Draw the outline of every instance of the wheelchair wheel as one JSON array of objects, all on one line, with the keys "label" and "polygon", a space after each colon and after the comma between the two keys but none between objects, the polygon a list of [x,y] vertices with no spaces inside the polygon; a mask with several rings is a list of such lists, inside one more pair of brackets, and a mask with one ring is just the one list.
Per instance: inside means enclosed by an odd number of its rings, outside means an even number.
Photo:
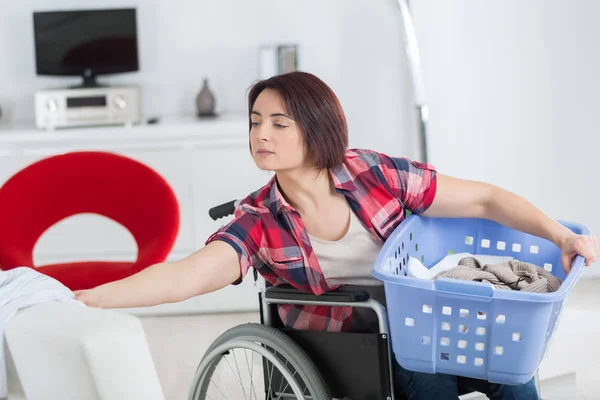
[{"label": "wheelchair wheel", "polygon": [[314,364],[302,349],[290,338],[275,328],[259,324],[250,323],[231,328],[214,341],[202,359],[197,369],[189,395],[188,400],[202,400],[233,399],[237,400],[266,399],[326,400],[331,399],[326,384]]}]

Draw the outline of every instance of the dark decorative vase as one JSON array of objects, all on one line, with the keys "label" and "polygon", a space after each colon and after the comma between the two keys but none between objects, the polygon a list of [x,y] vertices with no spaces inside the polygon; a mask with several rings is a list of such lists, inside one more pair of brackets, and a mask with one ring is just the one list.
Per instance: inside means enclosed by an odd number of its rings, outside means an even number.
[{"label": "dark decorative vase", "polygon": [[208,80],[204,78],[202,90],[198,94],[196,99],[196,103],[197,113],[198,117],[211,117],[215,116],[215,99],[213,94],[208,86]]}]

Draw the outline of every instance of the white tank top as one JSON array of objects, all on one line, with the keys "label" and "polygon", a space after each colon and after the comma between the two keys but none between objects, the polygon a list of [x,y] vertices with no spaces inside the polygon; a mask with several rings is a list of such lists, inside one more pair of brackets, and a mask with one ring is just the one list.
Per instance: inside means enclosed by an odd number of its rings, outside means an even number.
[{"label": "white tank top", "polygon": [[364,286],[375,286],[382,285],[382,282],[373,277],[371,273],[373,265],[381,248],[381,244],[377,240],[364,226],[352,210],[350,212],[350,222],[348,230],[344,236],[339,241],[330,241],[317,238],[309,234],[312,246],[326,280],[329,286],[345,284]]}]

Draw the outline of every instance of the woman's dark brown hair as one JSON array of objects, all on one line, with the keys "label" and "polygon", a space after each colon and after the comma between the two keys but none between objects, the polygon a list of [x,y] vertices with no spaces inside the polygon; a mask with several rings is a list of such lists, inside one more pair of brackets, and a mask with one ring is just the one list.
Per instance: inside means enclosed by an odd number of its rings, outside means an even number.
[{"label": "woman's dark brown hair", "polygon": [[[319,169],[329,169],[341,165],[348,145],[348,132],[346,119],[339,100],[331,88],[320,79],[310,73],[295,71],[259,81],[251,87],[248,97],[248,108],[249,118],[256,100],[261,92],[266,89],[276,90],[283,99],[286,111],[297,123],[304,138],[307,161],[311,165]],[[250,130],[252,125],[250,120]]]}]

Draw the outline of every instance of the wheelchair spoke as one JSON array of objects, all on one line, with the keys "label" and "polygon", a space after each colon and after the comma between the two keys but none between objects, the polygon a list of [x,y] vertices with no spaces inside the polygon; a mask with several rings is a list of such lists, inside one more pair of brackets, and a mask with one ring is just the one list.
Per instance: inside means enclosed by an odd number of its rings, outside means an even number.
[{"label": "wheelchair spoke", "polygon": [[[279,394],[276,400],[280,400],[283,396],[287,397],[287,395],[285,391],[289,386],[289,382],[286,381],[286,386],[282,388],[283,382],[283,378],[280,382],[279,389],[277,393],[279,393]],[[289,369],[288,361],[289,360],[285,359],[285,364],[283,365]],[[294,378],[297,372],[296,370],[292,375]],[[273,349],[274,354],[277,356],[277,351]]]},{"label": "wheelchair spoke", "polygon": [[224,398],[228,399],[229,397],[227,394],[226,387],[220,374],[218,366],[217,365],[216,371],[224,391],[225,391],[225,394],[223,394],[223,392],[219,390],[217,385],[212,379],[211,377],[210,382],[211,383],[217,388],[217,389],[222,396],[224,396]]},{"label": "wheelchair spoke", "polygon": [[[273,400],[278,400],[286,398],[296,398],[291,394],[284,392],[290,387],[290,383],[286,380],[286,385],[282,388],[283,383],[283,379],[280,379],[279,386],[278,390],[273,393],[272,394],[278,397]],[[290,365],[288,360],[283,357],[278,357],[284,361],[284,365],[289,371],[293,375],[291,376],[295,378],[298,372]],[[273,372],[273,364],[271,364],[272,368],[269,374],[269,395],[271,393]],[[279,355],[278,351],[265,345],[276,357]],[[305,385],[302,385],[302,394],[305,395],[307,388]],[[307,394],[310,396],[310,393]]]},{"label": "wheelchair spoke", "polygon": [[[211,383],[212,383],[220,394],[225,398],[228,398],[228,396],[222,392],[214,382],[211,378],[210,384]],[[207,397],[209,397],[208,394]],[[209,400],[211,400],[210,398]]]},{"label": "wheelchair spoke", "polygon": [[[285,366],[290,370],[291,373],[293,371],[292,377],[296,377],[297,373],[297,371],[290,365],[288,365],[289,362],[286,358],[285,362]],[[280,395],[279,395],[278,399],[282,396],[286,396],[285,390],[290,386],[289,382],[285,381],[287,382],[286,386],[282,389],[281,390],[281,385],[283,382],[280,383],[280,392],[279,390]],[[307,390],[306,385],[302,385],[305,386],[301,389],[304,395],[306,391]]]},{"label": "wheelchair spoke", "polygon": [[271,364],[271,368],[268,374],[269,380],[268,392],[269,398],[269,399],[273,398],[271,396],[272,384],[273,372],[274,364],[270,363]]},{"label": "wheelchair spoke", "polygon": [[[244,398],[246,398],[246,392],[244,386],[242,382],[242,374],[241,374],[235,353],[235,351],[232,351],[233,356],[238,374],[239,380],[240,386],[241,384],[243,395],[244,393]],[[250,395],[251,397],[251,394]]]},{"label": "wheelchair spoke", "polygon": [[[241,374],[239,374],[235,377],[242,388],[242,392],[244,396],[244,399],[248,399],[247,398],[244,386],[241,380]],[[235,375],[235,371],[227,358],[225,358],[226,361],[234,375]],[[239,372],[239,369],[238,370]]]},{"label": "wheelchair spoke", "polygon": [[[275,393],[279,393],[277,400],[280,399],[281,395],[282,392],[281,387],[283,383],[283,381],[281,378],[279,386],[279,390]],[[279,358],[278,356],[278,352],[275,350],[273,350],[274,355]],[[286,359],[286,363],[287,365],[287,361]]]},{"label": "wheelchair spoke", "polygon": [[[282,396],[286,395],[285,392],[285,391],[289,386],[289,382],[285,381],[287,382],[285,387],[282,389],[281,390],[281,386],[283,382],[283,379],[280,383],[280,389],[278,393],[279,393],[277,400],[281,399]],[[295,374],[294,372],[294,374],[293,377]]]},{"label": "wheelchair spoke", "polygon": [[250,364],[248,361],[247,352],[245,348],[244,350],[244,354],[248,368],[250,371],[250,385],[251,387],[250,400],[252,400],[252,394],[254,394],[254,399],[258,400],[258,396],[256,394],[256,390],[254,384],[254,376],[253,372],[254,368],[254,352],[252,352],[252,360]]}]

